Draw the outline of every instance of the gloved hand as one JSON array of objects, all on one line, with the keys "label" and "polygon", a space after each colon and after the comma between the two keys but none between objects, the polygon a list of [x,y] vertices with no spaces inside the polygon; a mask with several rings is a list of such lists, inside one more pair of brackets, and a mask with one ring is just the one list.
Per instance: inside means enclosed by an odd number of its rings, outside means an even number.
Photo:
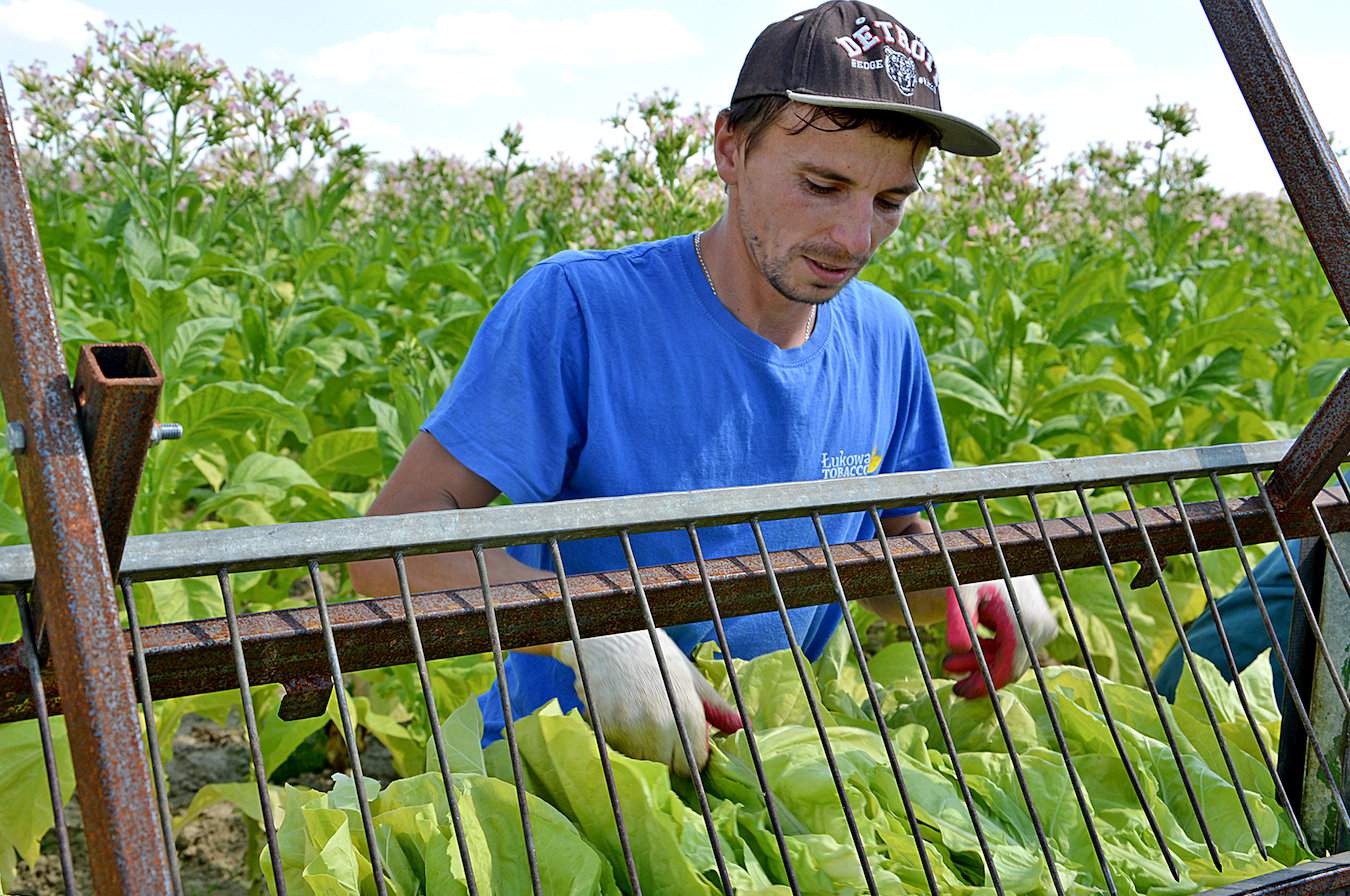
[{"label": "gloved hand", "polygon": [[994,637],[978,639],[996,689],[1020,677],[1028,668],[1030,651],[1039,649],[1058,634],[1058,624],[1034,576],[1020,576],[1012,579],[1018,604],[1031,644],[1026,644],[1021,637],[1004,580],[962,585],[959,591],[947,588],[947,640],[950,652],[943,663],[943,669],[954,675],[967,674],[953,688],[958,695],[969,698],[985,695],[987,691],[962,614],[962,607],[975,626],[982,625],[994,633]]},{"label": "gloved hand", "polygon": [[[584,639],[581,644],[594,704],[586,707],[589,715],[600,719],[607,744],[628,756],[664,762],[686,778],[691,775],[671,712],[671,705],[646,630]],[[664,631],[658,629],[658,638],[676,699],[675,703],[699,768],[705,766],[709,753],[710,725],[728,734],[743,727],[739,713],[729,705]],[[571,640],[553,645],[553,656],[577,672],[576,652]],[[586,699],[578,671],[575,688],[584,705]]]}]

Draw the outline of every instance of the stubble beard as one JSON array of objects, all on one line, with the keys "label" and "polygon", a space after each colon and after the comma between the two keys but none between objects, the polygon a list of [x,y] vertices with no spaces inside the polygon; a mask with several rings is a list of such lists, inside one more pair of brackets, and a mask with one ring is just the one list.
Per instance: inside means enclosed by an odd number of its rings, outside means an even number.
[{"label": "stubble beard", "polygon": [[[837,287],[806,287],[812,291],[808,294],[791,284],[788,268],[792,260],[799,251],[819,257],[834,258],[834,251],[828,247],[817,247],[806,243],[794,247],[782,256],[766,258],[760,238],[748,224],[743,208],[740,215],[741,228],[751,258],[772,287],[790,301],[808,305],[822,305],[832,300],[856,277],[856,273]],[[849,263],[859,271],[870,261],[870,255],[857,263]]]}]

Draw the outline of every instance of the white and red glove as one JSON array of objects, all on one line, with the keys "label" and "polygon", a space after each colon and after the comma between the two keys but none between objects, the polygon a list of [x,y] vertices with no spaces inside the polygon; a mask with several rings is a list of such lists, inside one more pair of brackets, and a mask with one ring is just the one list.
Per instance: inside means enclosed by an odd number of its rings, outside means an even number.
[{"label": "white and red glove", "polygon": [[992,630],[993,638],[978,638],[996,690],[1017,679],[1028,669],[1030,653],[1051,641],[1058,634],[1058,624],[1034,576],[1020,576],[1012,579],[1019,609],[1031,643],[1027,644],[1021,637],[1004,580],[962,585],[960,589],[947,588],[947,641],[950,652],[943,663],[944,670],[953,675],[967,675],[955,684],[954,691],[962,697],[971,698],[985,695],[987,691],[962,613],[963,608],[971,623]]},{"label": "white and red glove", "polygon": [[[587,706],[588,715],[601,721],[606,742],[629,757],[664,762],[680,775],[690,776],[687,760],[676,729],[667,692],[646,630],[584,639],[581,643],[593,705]],[[733,733],[743,727],[739,713],[729,705],[664,631],[656,630],[678,710],[699,768],[707,764],[712,726],[724,733]],[[577,672],[576,651],[571,640],[553,645],[553,656]],[[586,699],[578,672],[575,688],[584,704]]]}]

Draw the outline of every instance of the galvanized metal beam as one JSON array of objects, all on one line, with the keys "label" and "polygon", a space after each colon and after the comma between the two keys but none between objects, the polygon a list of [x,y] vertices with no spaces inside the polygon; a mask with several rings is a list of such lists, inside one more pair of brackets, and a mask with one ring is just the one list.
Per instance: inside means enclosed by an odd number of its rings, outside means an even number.
[{"label": "galvanized metal beam", "polygon": [[[156,699],[222,690],[237,686],[228,630],[223,618],[146,627],[141,631],[146,665]],[[251,684],[295,683],[298,703],[289,714],[303,713],[314,675],[327,661],[318,613],[310,608],[257,613],[237,617]],[[343,668],[348,671],[408,663],[415,659],[400,596],[330,604],[331,625]],[[427,659],[485,652],[490,643],[479,589],[420,594],[411,598]],[[556,578],[492,588],[501,643],[505,649],[568,639],[569,634]],[[581,635],[588,636],[643,629],[645,622],[626,573],[568,576],[567,581]],[[662,626],[707,619],[707,601],[696,563],[650,567],[642,577],[655,622]],[[724,617],[771,611],[776,607],[757,555],[707,561],[708,572]],[[785,604],[794,608],[834,600],[833,584],[819,548],[777,552],[771,557]],[[875,541],[832,546],[831,555],[846,596],[853,599],[893,595],[888,566]],[[948,576],[937,543],[931,535],[891,537],[889,544],[907,591],[945,586]],[[987,529],[980,527],[948,532],[946,545],[962,581],[983,581],[1002,575]],[[996,525],[995,532],[1012,575],[1047,572],[1053,564],[1035,523]],[[1047,520],[1047,530],[1062,568],[1099,566],[1100,557],[1085,516]],[[0,721],[28,718],[34,713],[17,644],[0,646]],[[1141,561],[1141,539],[1131,513],[1097,513],[1093,517],[1113,562]],[[1175,505],[1142,509],[1141,516],[1157,554],[1189,554],[1190,544]],[[1219,502],[1185,504],[1199,549],[1231,547],[1231,538]],[[1247,544],[1274,540],[1274,530],[1258,497],[1229,501],[1239,531]],[[1336,531],[1350,529],[1350,501],[1327,491],[1316,502],[1326,526]],[[1279,516],[1289,537],[1315,535],[1318,522],[1306,511]],[[59,693],[53,686],[47,693],[51,712],[60,712]]]},{"label": "galvanized metal beam", "polygon": [[169,891],[170,879],[156,821],[156,811],[103,539],[71,390],[28,194],[21,173],[11,117],[0,85],[0,385],[8,419],[25,427],[25,448],[16,457],[35,562],[35,588],[43,601],[53,661],[67,716],[67,726],[85,829],[98,834],[88,841],[94,884],[100,894],[162,894]]},{"label": "galvanized metal beam", "polygon": [[[468,549],[477,544],[488,547],[582,538],[626,530],[632,533],[683,528],[687,523],[704,526],[865,510],[871,506],[890,507],[1025,493],[1029,488],[1045,493],[1074,488],[1159,481],[1172,477],[1193,477],[1270,468],[1283,456],[1292,442],[1285,440],[895,474],[857,478],[642,495],[204,531],[166,533],[130,538],[121,572],[137,581],[215,574],[223,566],[237,572],[304,564],[311,558],[327,563],[391,556],[397,550],[409,555]],[[0,547],[0,592],[25,587],[32,574],[32,560],[27,546]]]}]

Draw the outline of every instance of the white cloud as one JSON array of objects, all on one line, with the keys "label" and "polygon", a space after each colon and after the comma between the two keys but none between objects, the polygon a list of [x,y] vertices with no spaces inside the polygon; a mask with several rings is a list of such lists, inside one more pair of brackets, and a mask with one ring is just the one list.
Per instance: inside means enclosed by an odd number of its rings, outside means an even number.
[{"label": "white cloud", "polygon": [[0,8],[0,35],[14,37],[27,41],[72,52],[82,49],[89,42],[85,22],[99,22],[107,17],[102,11],[75,0],[14,0]]},{"label": "white cloud", "polygon": [[[1119,146],[1130,140],[1148,140],[1156,134],[1144,111],[1155,102],[1186,102],[1196,108],[1200,129],[1180,146],[1206,157],[1211,164],[1209,181],[1224,190],[1277,192],[1278,177],[1227,66],[1217,53],[1181,60],[1148,60],[1102,37],[1061,35],[1031,39],[1009,52],[983,53],[963,48],[945,54],[943,96],[945,109],[978,121],[1012,112],[1043,117],[1046,123],[1044,138],[1051,148],[1047,160],[1053,164],[1099,140]],[[1322,126],[1337,133],[1342,145],[1350,131],[1350,103],[1339,88],[1341,59],[1311,56],[1295,62]]]},{"label": "white cloud", "polygon": [[1004,78],[1017,81],[1029,78],[1078,72],[1121,77],[1132,75],[1138,66],[1130,53],[1107,38],[1099,36],[1063,34],[1033,36],[1013,50],[983,51],[967,48],[960,48],[936,57],[943,76],[958,69],[966,75],[988,78]]},{"label": "white cloud", "polygon": [[508,13],[461,13],[439,16],[433,25],[376,32],[323,48],[301,63],[303,72],[338,84],[376,86],[383,90],[416,90],[449,105],[465,104],[481,98],[519,96],[529,87],[565,80],[581,68],[669,62],[698,54],[703,46],[698,38],[667,11],[634,9],[572,18],[524,17]]}]

